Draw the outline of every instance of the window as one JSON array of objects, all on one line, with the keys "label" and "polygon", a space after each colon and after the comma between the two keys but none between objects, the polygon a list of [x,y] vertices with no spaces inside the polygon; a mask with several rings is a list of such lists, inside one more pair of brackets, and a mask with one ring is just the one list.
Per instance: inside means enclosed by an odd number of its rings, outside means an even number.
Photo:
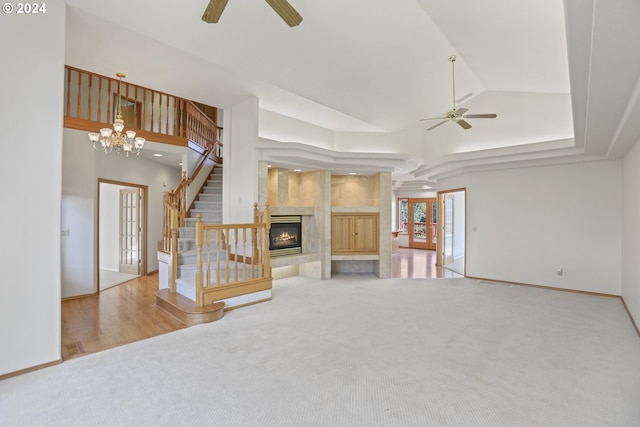
[{"label": "window", "polygon": [[408,211],[409,209],[409,204],[408,199],[398,199],[398,230],[402,232],[406,232],[408,227],[409,215]]}]

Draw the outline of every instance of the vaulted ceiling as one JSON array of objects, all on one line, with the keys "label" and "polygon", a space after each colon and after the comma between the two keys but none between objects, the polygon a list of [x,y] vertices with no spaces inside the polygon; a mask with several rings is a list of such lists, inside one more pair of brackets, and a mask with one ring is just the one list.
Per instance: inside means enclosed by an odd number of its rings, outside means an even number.
[{"label": "vaulted ceiling", "polygon": [[[162,2],[151,0],[67,0],[67,64],[109,76],[124,70],[129,81],[225,109],[249,97],[258,97],[261,109],[274,115],[291,117],[335,132],[337,156],[349,141],[361,141],[371,153],[405,153],[412,161],[394,169],[397,181],[429,181],[462,171],[509,165],[621,157],[640,137],[640,3],[635,0],[598,1],[594,0],[542,0],[534,2],[456,0],[452,3],[433,0],[290,0],[304,18],[300,25],[290,29],[263,0],[230,0],[218,24],[205,24],[200,18],[209,0]],[[456,53],[456,99],[471,113],[498,113],[497,119],[469,119],[474,128],[465,130],[451,122],[427,132],[433,122],[420,122],[420,118],[440,116],[452,106],[451,65],[446,59]],[[331,160],[318,165],[331,169]]]}]

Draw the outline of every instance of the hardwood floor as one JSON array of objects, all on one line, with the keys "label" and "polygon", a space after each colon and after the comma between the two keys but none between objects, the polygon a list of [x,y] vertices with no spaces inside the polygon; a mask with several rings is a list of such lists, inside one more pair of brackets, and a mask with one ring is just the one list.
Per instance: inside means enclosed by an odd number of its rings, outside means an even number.
[{"label": "hardwood floor", "polygon": [[[185,326],[169,314],[155,306],[154,292],[158,289],[158,279],[157,274],[146,275],[102,291],[99,295],[64,301],[62,303],[62,358],[66,360],[130,343],[184,328]],[[392,256],[392,278],[440,278],[463,277],[454,272],[435,265],[435,251],[416,249],[399,248]]]},{"label": "hardwood floor", "polygon": [[392,278],[448,278],[463,277],[462,275],[442,267],[436,266],[436,252],[432,250],[402,248],[398,248],[392,255]]},{"label": "hardwood floor", "polygon": [[167,313],[155,306],[154,292],[158,289],[157,273],[135,279],[102,291],[99,295],[64,301],[62,303],[62,356],[64,360],[130,343],[184,328],[185,326]]}]

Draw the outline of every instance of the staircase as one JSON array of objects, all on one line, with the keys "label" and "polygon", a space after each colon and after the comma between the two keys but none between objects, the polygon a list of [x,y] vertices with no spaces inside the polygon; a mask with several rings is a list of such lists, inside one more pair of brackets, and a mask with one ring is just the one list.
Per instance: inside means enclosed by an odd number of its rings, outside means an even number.
[{"label": "staircase", "polygon": [[[185,228],[191,228],[195,231],[195,225],[198,214],[202,214],[202,221],[206,224],[222,224],[222,186],[223,172],[222,168],[216,166],[213,169],[195,203],[195,207],[189,211],[190,217],[185,219]],[[180,237],[182,237],[182,230],[180,230]]]},{"label": "staircase", "polygon": [[[222,220],[222,169],[216,167],[208,177],[192,208],[182,222],[184,226],[176,230],[169,228],[172,241],[162,240],[164,251],[159,251],[159,261],[164,263],[163,271],[167,271],[166,281],[156,293],[156,304],[188,325],[213,321],[222,317],[224,310],[271,300],[272,281],[268,242],[270,210],[259,211],[256,203],[253,223],[224,224]],[[165,217],[175,224],[179,213],[179,204],[165,200]],[[183,184],[189,180],[183,179],[175,191],[184,201]],[[196,246],[196,235],[199,243],[203,238],[200,248]],[[203,262],[198,272],[197,260]],[[203,225],[198,222],[198,215],[202,218]]]},{"label": "staircase", "polygon": [[221,167],[215,166],[207,180],[206,183],[194,204],[194,208],[190,210],[189,217],[184,220],[185,226],[179,228],[178,249],[178,273],[176,281],[176,288],[179,293],[195,300],[196,243],[195,242],[195,226],[198,214],[202,215],[202,221],[206,224],[222,224],[222,181],[223,171]]}]

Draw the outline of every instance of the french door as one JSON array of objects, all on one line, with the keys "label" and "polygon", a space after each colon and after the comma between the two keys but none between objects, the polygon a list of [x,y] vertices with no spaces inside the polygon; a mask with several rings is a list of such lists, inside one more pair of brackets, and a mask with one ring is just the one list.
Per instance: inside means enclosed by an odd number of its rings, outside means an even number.
[{"label": "french door", "polygon": [[464,275],[466,271],[465,267],[466,247],[466,189],[456,189],[447,191],[439,192],[438,196],[440,211],[439,220],[437,248],[437,265],[445,267],[460,274]]},{"label": "french door", "polygon": [[127,188],[120,190],[119,217],[119,272],[140,275],[141,261],[141,220],[141,188]]},{"label": "french door", "polygon": [[436,243],[437,235],[436,231],[437,213],[437,202],[435,198],[411,198],[407,200],[409,205],[408,221],[409,247],[413,248],[428,249],[436,250]]},{"label": "french door", "polygon": [[454,234],[454,205],[455,197],[451,194],[445,194],[443,201],[443,242],[442,240],[443,265],[449,264],[454,262],[454,242],[453,238]]}]

